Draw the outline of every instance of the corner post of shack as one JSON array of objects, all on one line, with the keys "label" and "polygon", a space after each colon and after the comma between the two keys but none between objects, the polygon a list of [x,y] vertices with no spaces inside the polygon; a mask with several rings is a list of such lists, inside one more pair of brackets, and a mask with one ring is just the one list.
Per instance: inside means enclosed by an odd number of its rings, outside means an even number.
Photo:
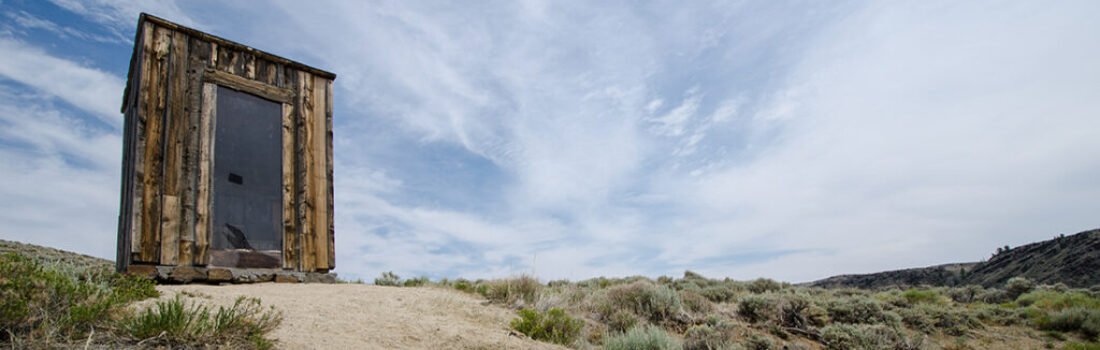
[{"label": "corner post of shack", "polygon": [[169,282],[333,282],[335,277],[327,272],[335,268],[333,210],[333,84],[334,74],[143,13],[138,22],[123,101],[124,127],[121,189],[116,270]]}]

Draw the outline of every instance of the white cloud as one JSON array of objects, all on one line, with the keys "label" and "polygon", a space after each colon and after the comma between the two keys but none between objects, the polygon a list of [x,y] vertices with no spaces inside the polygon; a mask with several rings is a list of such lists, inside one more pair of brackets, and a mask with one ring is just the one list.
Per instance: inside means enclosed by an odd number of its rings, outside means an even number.
[{"label": "white cloud", "polygon": [[[1100,109],[1100,70],[1090,63],[1100,58],[1100,47],[1087,44],[1096,27],[1085,12],[1073,8],[1037,9],[1041,4],[1021,4],[994,9],[970,3],[948,7],[874,4],[827,31],[789,80],[799,93],[782,92],[762,113],[765,119],[783,124],[782,141],[749,164],[735,165],[707,177],[693,190],[712,212],[714,230],[728,229],[731,236],[713,240],[731,245],[758,235],[764,245],[811,252],[781,257],[762,263],[713,270],[748,277],[754,273],[801,281],[843,272],[863,272],[981,258],[993,245],[1022,243],[1095,227],[1095,218],[1076,209],[1100,204],[1081,193],[1100,193],[1100,185],[1064,180],[1094,176],[1100,168],[1100,144],[1089,130],[1100,130],[1100,121],[1094,117]],[[925,22],[935,17],[935,26]]]},{"label": "white cloud", "polygon": [[118,209],[119,159],[121,140],[118,135],[87,124],[79,118],[53,108],[45,96],[16,93],[9,89],[0,89],[0,157],[0,178],[0,233],[4,238],[44,245],[113,259]]},{"label": "white cloud", "polygon": [[0,37],[0,51],[5,52],[0,58],[0,75],[55,96],[76,107],[90,112],[107,124],[117,128],[121,126],[122,120],[119,109],[123,84],[120,78],[98,69],[83,66],[71,61],[52,56],[38,48],[8,37]]}]

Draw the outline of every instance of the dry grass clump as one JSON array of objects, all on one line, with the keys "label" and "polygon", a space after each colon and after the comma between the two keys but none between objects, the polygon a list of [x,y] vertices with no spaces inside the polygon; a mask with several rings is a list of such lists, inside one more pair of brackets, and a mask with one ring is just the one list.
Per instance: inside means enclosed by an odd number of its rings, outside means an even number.
[{"label": "dry grass clump", "polygon": [[184,302],[178,296],[173,299],[158,301],[154,306],[136,314],[125,315],[118,322],[121,332],[132,341],[141,343],[197,347],[212,345],[238,349],[269,349],[275,344],[264,336],[276,328],[282,321],[282,314],[272,308],[262,309],[260,299],[239,297],[231,307],[220,307],[215,311],[205,305]]}]

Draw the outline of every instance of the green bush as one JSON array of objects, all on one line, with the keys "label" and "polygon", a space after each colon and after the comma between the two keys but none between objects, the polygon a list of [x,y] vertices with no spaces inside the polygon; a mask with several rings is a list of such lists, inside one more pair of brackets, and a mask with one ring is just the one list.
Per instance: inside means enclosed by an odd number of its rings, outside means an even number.
[{"label": "green bush", "polygon": [[974,316],[984,322],[996,325],[1007,326],[1017,325],[1028,320],[1027,310],[1023,309],[1007,308],[994,305],[985,305],[974,312]]},{"label": "green bush", "polygon": [[909,289],[902,293],[902,297],[907,301],[909,305],[926,303],[933,304],[943,304],[943,297],[936,290],[927,290]]},{"label": "green bush", "polygon": [[711,350],[728,349],[733,346],[732,340],[731,328],[727,327],[714,327],[705,324],[703,325],[697,325],[690,328],[685,332],[683,350]]},{"label": "green bush", "polygon": [[757,294],[762,294],[762,293],[778,291],[782,288],[782,284],[774,280],[765,278],[760,278],[748,283],[747,288],[750,292]]},{"label": "green bush", "polygon": [[1012,277],[1005,284],[1005,290],[1009,299],[1014,300],[1019,296],[1032,290],[1035,286],[1034,282],[1024,277]]},{"label": "green bush", "polygon": [[607,325],[608,329],[621,332],[628,330],[638,324],[638,317],[629,311],[621,310],[617,310],[605,318],[605,324]]},{"label": "green bush", "polygon": [[877,301],[865,296],[854,295],[830,301],[826,306],[826,309],[830,318],[834,322],[856,324],[874,324],[897,325],[900,321],[900,317],[896,314],[890,312],[884,311],[881,304]]},{"label": "green bush", "polygon": [[1083,343],[1069,342],[1064,345],[1063,350],[1100,350],[1100,343],[1095,342]]},{"label": "green bush", "polygon": [[1094,309],[1087,309],[1080,307],[1075,307],[1051,313],[1040,318],[1036,322],[1036,326],[1042,330],[1053,330],[1063,332],[1079,332],[1089,339],[1095,339],[1100,333],[1100,310]]},{"label": "green bush", "polygon": [[774,342],[769,338],[753,333],[752,333],[743,341],[743,345],[745,349],[752,350],[770,350],[775,347]]},{"label": "green bush", "polygon": [[152,281],[113,273],[106,266],[86,265],[77,266],[58,262],[45,266],[38,261],[16,253],[0,254],[0,341],[15,343],[48,343],[57,341],[64,342],[81,338],[89,331],[109,321],[124,303],[158,295]]},{"label": "green bush", "polygon": [[956,302],[963,303],[970,303],[978,301],[980,296],[985,290],[979,285],[965,285],[967,286],[959,287],[949,288],[946,293],[949,298]]},{"label": "green bush", "polygon": [[621,309],[629,310],[636,314],[655,322],[660,322],[680,313],[682,305],[678,292],[666,286],[654,284],[648,281],[638,281],[628,284],[615,286],[607,289],[606,295],[610,310]]},{"label": "green bush", "polygon": [[958,336],[963,335],[968,330],[981,327],[981,324],[977,318],[964,310],[938,305],[925,304],[915,307],[914,310],[920,313],[927,315],[931,321],[931,326],[949,335]]},{"label": "green bush", "polygon": [[807,296],[799,294],[783,295],[780,305],[779,319],[781,325],[798,329],[808,329],[810,325],[814,323],[810,314],[812,312],[810,308],[812,304]]},{"label": "green bush", "polygon": [[868,350],[891,349],[919,349],[921,341],[913,341],[909,339],[897,329],[880,324],[870,325],[861,324],[857,325],[849,324],[834,324],[822,328],[821,332],[823,341],[829,350]]},{"label": "green bush", "polygon": [[153,306],[139,313],[123,317],[118,323],[118,328],[134,341],[151,341],[157,344],[177,346],[183,345],[196,347],[211,344],[221,344],[234,348],[268,349],[274,345],[273,341],[265,337],[282,322],[282,314],[272,308],[262,308],[259,299],[241,297],[237,299],[232,307],[220,307],[212,314],[210,308],[204,305],[184,302],[178,296],[173,299],[159,301]]},{"label": "green bush", "polygon": [[1070,308],[1079,307],[1089,309],[1100,309],[1100,298],[1096,298],[1082,293],[1064,293],[1052,290],[1041,290],[1027,293],[1019,296],[1016,300],[1016,304],[1020,306],[1029,306],[1044,311],[1055,311]]},{"label": "green bush", "polygon": [[637,326],[624,333],[609,335],[606,337],[603,345],[603,350],[675,350],[682,349],[681,343],[674,337],[670,335],[660,328],[655,326]]},{"label": "green bush", "polygon": [[709,300],[715,303],[723,303],[731,301],[735,297],[737,296],[737,291],[729,285],[716,285],[703,288],[698,292]]},{"label": "green bush", "polygon": [[738,301],[738,314],[745,318],[745,320],[751,323],[757,323],[775,319],[778,311],[776,301],[772,298],[766,296],[756,295],[749,295]]},{"label": "green bush", "polygon": [[387,272],[383,272],[379,278],[374,279],[374,284],[380,286],[399,286],[401,282],[400,277],[391,271]]},{"label": "green bush", "polygon": [[545,313],[530,309],[524,309],[519,312],[519,317],[515,319],[511,322],[511,326],[518,331],[536,340],[547,341],[558,344],[570,344],[576,339],[584,325],[584,321],[568,316],[563,310],[554,308],[549,310]]},{"label": "green bush", "polygon": [[683,307],[688,311],[699,314],[706,314],[713,310],[713,306],[709,300],[698,293],[688,290],[684,290],[679,292],[680,299]]}]

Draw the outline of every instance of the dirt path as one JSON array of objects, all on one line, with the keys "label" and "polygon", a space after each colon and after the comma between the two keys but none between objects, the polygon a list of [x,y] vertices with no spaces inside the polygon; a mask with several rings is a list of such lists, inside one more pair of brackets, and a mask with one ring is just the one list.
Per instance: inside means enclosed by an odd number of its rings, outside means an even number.
[{"label": "dirt path", "polygon": [[274,333],[279,349],[566,349],[562,347],[510,335],[509,322],[516,317],[513,312],[496,306],[481,306],[482,299],[453,290],[426,288],[405,288],[352,284],[263,284],[217,286],[199,285],[179,285],[157,286],[164,298],[170,298],[182,292],[185,298],[220,305],[231,305],[238,296],[260,297],[264,305],[271,305],[284,312],[284,322]]}]

